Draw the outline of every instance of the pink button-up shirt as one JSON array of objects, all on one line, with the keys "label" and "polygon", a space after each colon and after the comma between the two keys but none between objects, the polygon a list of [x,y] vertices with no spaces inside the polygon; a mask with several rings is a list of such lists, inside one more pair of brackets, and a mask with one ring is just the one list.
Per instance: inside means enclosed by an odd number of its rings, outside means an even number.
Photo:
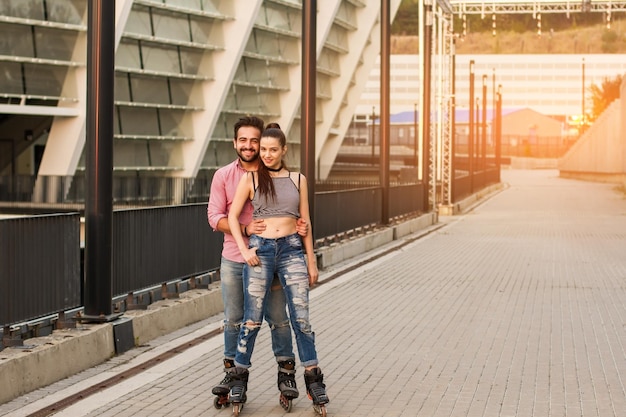
[{"label": "pink button-up shirt", "polygon": [[[217,230],[217,225],[220,219],[226,218],[231,207],[238,184],[241,178],[247,171],[241,167],[238,159],[231,163],[217,170],[214,175],[211,186],[207,211],[208,222],[215,232]],[[245,262],[235,241],[231,234],[225,233],[224,236],[222,255],[225,259],[236,262]],[[239,218],[239,223],[248,225],[251,222],[253,209],[249,199],[245,204]],[[245,235],[243,239],[247,242]]]}]

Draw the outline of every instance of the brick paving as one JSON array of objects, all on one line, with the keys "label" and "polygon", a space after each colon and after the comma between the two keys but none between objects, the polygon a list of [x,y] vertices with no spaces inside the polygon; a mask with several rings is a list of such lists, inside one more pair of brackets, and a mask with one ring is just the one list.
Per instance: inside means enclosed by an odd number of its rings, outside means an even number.
[{"label": "brick paving", "polygon": [[[472,417],[549,416],[620,417],[626,415],[626,197],[613,185],[562,179],[555,170],[502,172],[507,187],[466,214],[440,219],[445,225],[418,240],[409,239],[389,253],[313,290],[311,318],[331,402],[328,406],[328,416],[377,416]],[[209,389],[221,379],[222,338],[221,334],[109,389],[58,412],[58,416],[230,416],[230,409],[215,410]],[[275,363],[271,355],[268,327],[261,330],[254,356],[247,401],[241,416],[315,416],[308,399],[301,394],[289,415],[278,405]],[[28,401],[22,397],[0,408],[15,407],[8,415],[20,415],[14,404],[32,402],[34,393]],[[218,325],[219,316],[193,326],[196,331]],[[298,381],[301,393],[305,387],[299,370]],[[175,343],[177,335],[169,335],[169,341]]]}]

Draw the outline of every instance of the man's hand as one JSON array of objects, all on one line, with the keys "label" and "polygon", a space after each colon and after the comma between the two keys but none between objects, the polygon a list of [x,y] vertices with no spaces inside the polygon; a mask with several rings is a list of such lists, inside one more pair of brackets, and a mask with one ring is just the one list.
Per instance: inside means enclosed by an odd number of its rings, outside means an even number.
[{"label": "man's hand", "polygon": [[266,228],[267,227],[263,219],[255,219],[257,220],[252,220],[246,227],[245,229],[247,233],[248,237],[249,236],[253,234],[261,234]]},{"label": "man's hand", "polygon": [[301,237],[305,237],[308,235],[308,231],[309,227],[308,228],[308,223],[301,218],[298,218],[296,224],[296,231]]}]

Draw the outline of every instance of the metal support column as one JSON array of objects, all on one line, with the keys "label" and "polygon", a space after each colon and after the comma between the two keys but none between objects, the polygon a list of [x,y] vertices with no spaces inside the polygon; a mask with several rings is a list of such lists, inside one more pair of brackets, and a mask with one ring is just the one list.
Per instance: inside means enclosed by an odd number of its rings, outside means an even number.
[{"label": "metal support column", "polygon": [[474,70],[474,60],[470,60],[469,67],[469,108],[468,115],[469,125],[467,158],[468,156],[468,171],[470,179],[470,193],[474,191],[473,183],[474,169],[473,163],[474,145],[474,115],[475,111],[474,106],[475,101],[474,96],[475,75]]},{"label": "metal support column", "polygon": [[317,59],[316,46],[316,24],[317,0],[304,0],[302,6],[302,60],[301,129],[301,169],[308,181],[308,197],[311,221],[314,225],[315,201],[315,188],[316,174],[315,170],[316,148],[315,134],[316,130],[316,63]]},{"label": "metal support column", "polygon": [[455,38],[453,33],[452,35],[451,66],[450,64],[451,80],[450,121],[450,172],[448,196],[449,196],[448,204],[451,205],[454,203],[455,187],[454,187],[456,175],[456,171],[454,162],[456,159],[456,139],[457,135],[456,130],[456,59]]},{"label": "metal support column", "polygon": [[106,322],[120,316],[112,314],[112,205],[114,88],[115,2],[107,0],[90,0],[88,4],[87,89],[86,154],[86,178],[87,182],[85,212],[85,256],[84,315],[80,321]]},{"label": "metal support column", "polygon": [[438,140],[441,152],[439,169],[441,173],[440,187],[439,208],[440,213],[451,213],[452,207],[453,162],[454,122],[454,34],[452,28],[452,15],[446,15],[442,9],[438,8],[437,16],[442,32],[442,45],[438,55],[440,60],[441,105],[439,110],[441,127],[439,130],[440,137]]},{"label": "metal support column", "polygon": [[381,107],[380,112],[380,179],[382,191],[382,208],[381,223],[385,225],[389,223],[389,205],[390,169],[390,38],[391,34],[390,9],[390,2],[387,0],[381,0],[381,61],[380,66],[381,75],[380,86],[381,84],[380,103]]},{"label": "metal support column", "polygon": [[422,162],[422,181],[424,188],[424,212],[430,212],[432,208],[431,201],[430,185],[433,174],[431,170],[431,125],[430,121],[431,115],[431,66],[432,44],[432,29],[433,25],[432,0],[424,0],[424,32],[423,47],[424,77],[422,81],[423,88],[422,92],[423,98],[422,133],[423,131]]},{"label": "metal support column", "polygon": [[482,110],[481,139],[482,143],[481,148],[482,153],[481,156],[481,163],[483,172],[487,167],[486,159],[487,155],[487,91],[487,75],[483,75],[482,80]]},{"label": "metal support column", "polygon": [[502,130],[502,86],[498,85],[497,93],[496,108],[496,119],[495,144],[496,164],[498,176],[498,182],[500,181],[501,159]]}]

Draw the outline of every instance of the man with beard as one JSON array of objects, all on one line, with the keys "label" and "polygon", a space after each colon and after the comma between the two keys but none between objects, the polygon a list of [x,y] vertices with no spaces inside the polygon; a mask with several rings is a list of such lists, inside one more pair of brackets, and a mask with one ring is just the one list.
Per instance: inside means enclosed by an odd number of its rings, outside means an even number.
[{"label": "man with beard", "polygon": [[[235,369],[234,360],[236,353],[239,332],[243,319],[244,308],[243,267],[245,262],[231,234],[227,218],[240,178],[248,171],[256,171],[259,163],[259,141],[264,128],[264,121],[257,117],[250,116],[241,118],[234,124],[234,148],[238,156],[233,162],[217,170],[212,180],[207,211],[208,221],[213,230],[225,233],[220,268],[221,289],[224,307],[224,367],[225,375],[222,381],[211,390],[217,396],[214,402],[216,409],[227,405],[232,373]],[[286,299],[280,283],[275,277],[268,301],[265,319],[270,325],[273,351],[278,365],[278,388],[285,397],[296,398],[298,394],[295,379],[295,356],[293,352],[291,329],[286,312]],[[262,233],[266,226],[263,220],[252,220],[252,206],[249,201],[242,210],[239,220],[241,233],[246,238],[253,234]],[[299,219],[297,229],[299,235],[306,236],[308,225]]]}]

